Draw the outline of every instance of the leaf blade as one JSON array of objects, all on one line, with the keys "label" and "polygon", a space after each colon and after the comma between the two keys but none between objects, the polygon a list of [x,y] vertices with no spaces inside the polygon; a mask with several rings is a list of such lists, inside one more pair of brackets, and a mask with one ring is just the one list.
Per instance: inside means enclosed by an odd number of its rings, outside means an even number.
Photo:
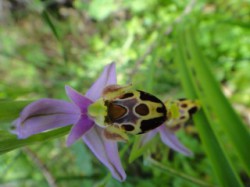
[{"label": "leaf blade", "polygon": [[[201,140],[202,140],[203,146],[211,162],[213,170],[216,174],[218,180],[222,186],[243,186],[230,162],[217,137],[210,125],[211,121],[207,117],[203,111],[201,111],[196,115],[194,116],[194,120],[197,128],[199,132]],[[204,98],[202,98],[203,94],[201,89],[199,88],[198,84],[195,84],[195,76],[193,72],[193,67],[190,67],[190,52],[186,42],[185,30],[182,28],[178,28],[176,38],[177,44],[176,53],[175,58],[176,56],[176,63],[178,67],[181,77],[181,81],[184,89],[188,96],[192,98],[196,98],[199,96],[204,105]]]}]

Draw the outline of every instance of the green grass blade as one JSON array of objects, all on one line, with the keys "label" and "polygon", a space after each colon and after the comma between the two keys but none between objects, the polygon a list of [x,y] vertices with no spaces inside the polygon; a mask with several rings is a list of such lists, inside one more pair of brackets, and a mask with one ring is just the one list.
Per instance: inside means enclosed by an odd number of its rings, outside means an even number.
[{"label": "green grass blade", "polygon": [[[210,122],[207,118],[203,111],[201,111],[196,115],[194,117],[195,123],[200,135],[203,145],[208,157],[211,161],[212,167],[220,184],[223,186],[243,186],[231,165],[229,160],[225,154],[220,144],[218,139],[214,133],[210,125],[211,120]],[[200,89],[195,88],[196,84],[193,83],[196,81],[192,80],[196,76],[192,73],[192,69],[188,69],[190,61],[189,56],[187,52],[187,47],[185,41],[184,33],[179,29],[176,38],[177,43],[176,52],[176,62],[181,78],[182,84],[186,93],[187,93],[188,97],[194,98],[198,97],[197,91]]]},{"label": "green grass blade", "polygon": [[58,31],[57,30],[57,29],[50,17],[50,16],[47,11],[43,11],[42,13],[42,17],[47,24],[51,30],[53,34],[60,43],[61,39],[61,38]]},{"label": "green grass blade", "polygon": [[45,9],[42,13],[42,17],[44,21],[48,26],[57,40],[59,45],[60,45],[61,52],[65,63],[66,65],[68,61],[68,59],[67,53],[63,42],[63,39],[59,31],[60,31],[57,27],[52,20],[51,16],[49,14]]},{"label": "green grass blade", "polygon": [[17,139],[16,135],[11,134],[5,131],[0,131],[0,154],[3,154],[15,149],[25,146],[40,142],[42,142],[56,138],[66,135],[69,131],[71,127],[72,126],[67,126],[58,129],[47,132],[46,132],[32,136],[26,139]]},{"label": "green grass blade", "polygon": [[[27,105],[33,101],[3,101],[1,102],[0,103],[0,122],[10,121],[13,120],[18,117],[22,109]],[[1,128],[1,123],[0,126]]]},{"label": "green grass blade", "polygon": [[173,176],[175,176],[179,178],[181,178],[192,183],[193,184],[195,184],[201,187],[212,187],[216,186],[211,184],[205,183],[205,182],[198,179],[185,174],[181,172],[169,167],[165,165],[163,165],[155,160],[149,157],[148,157],[146,161],[150,163],[152,166],[153,167],[157,168],[164,172]]},{"label": "green grass blade", "polygon": [[217,81],[215,79],[205,59],[202,54],[202,53],[197,44],[193,36],[195,32],[191,29],[186,31],[186,35],[187,45],[190,51],[191,58],[193,58],[193,67],[197,73],[197,78],[200,82],[200,86],[204,93],[208,104],[212,111],[214,111],[223,130],[228,136],[232,144],[237,152],[239,157],[248,173],[250,174],[250,161],[249,157],[250,143],[249,145],[250,139],[250,135],[245,126],[242,122],[239,117],[233,109],[231,105],[222,92]]}]

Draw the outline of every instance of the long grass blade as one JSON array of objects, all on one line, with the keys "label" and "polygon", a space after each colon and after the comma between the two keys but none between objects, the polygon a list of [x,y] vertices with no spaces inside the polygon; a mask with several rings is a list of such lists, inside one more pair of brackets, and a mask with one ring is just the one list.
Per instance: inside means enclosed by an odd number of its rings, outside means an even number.
[{"label": "long grass blade", "polygon": [[47,132],[46,132],[32,136],[26,139],[17,139],[17,137],[16,136],[5,131],[0,131],[0,154],[3,154],[15,149],[25,146],[40,142],[42,142],[56,138],[66,135],[69,131],[71,127],[70,126],[66,126],[58,129]]},{"label": "long grass blade", "polygon": [[214,187],[216,186],[211,184],[205,183],[205,182],[191,176],[185,174],[181,172],[169,167],[165,165],[163,165],[155,160],[149,157],[148,157],[146,161],[150,163],[152,166],[153,167],[157,168],[164,172],[166,172],[166,173],[176,177],[181,178],[185,180],[191,182],[189,183],[196,184],[197,186],[204,187]]},{"label": "long grass blade", "polygon": [[[24,107],[30,103],[32,102],[30,101],[3,101],[1,102],[0,103],[0,123],[2,122],[11,121],[18,117],[21,111]],[[1,128],[1,123],[0,126]]]},{"label": "long grass blade", "polygon": [[60,45],[61,52],[64,60],[65,64],[67,64],[68,60],[67,52],[64,45],[62,37],[60,34],[59,30],[53,21],[49,13],[45,10],[42,13],[42,17],[44,21],[48,26],[57,40],[59,45]]},{"label": "long grass blade", "polygon": [[250,161],[249,157],[250,143],[249,145],[250,139],[250,135],[245,126],[242,122],[239,117],[233,109],[231,105],[222,92],[217,81],[215,79],[205,59],[202,54],[202,53],[197,44],[193,36],[195,32],[191,29],[186,31],[186,37],[187,45],[189,49],[193,64],[192,68],[193,67],[197,73],[197,80],[199,80],[201,89],[203,90],[204,97],[206,98],[207,103],[216,116],[219,122],[219,124],[222,128],[224,132],[228,135],[229,139],[237,152],[239,157],[243,164],[242,164],[250,175]]},{"label": "long grass blade", "polygon": [[[195,123],[198,130],[206,153],[211,162],[214,171],[220,184],[223,186],[243,186],[235,172],[232,166],[219,141],[210,125],[211,121],[205,115],[204,111],[200,111],[197,115],[194,116]],[[177,43],[176,52],[176,63],[178,67],[180,74],[183,87],[188,96],[192,98],[196,98],[203,94],[195,80],[196,76],[193,69],[188,65],[191,63],[190,54],[189,50],[186,44],[186,40],[183,29],[179,28],[176,38]]]}]

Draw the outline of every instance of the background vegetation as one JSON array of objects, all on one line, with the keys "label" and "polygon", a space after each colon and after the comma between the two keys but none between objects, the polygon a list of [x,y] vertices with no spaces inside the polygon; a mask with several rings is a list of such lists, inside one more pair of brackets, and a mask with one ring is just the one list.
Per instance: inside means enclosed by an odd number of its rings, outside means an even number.
[{"label": "background vegetation", "polygon": [[[248,159],[250,114],[250,52],[250,37],[249,33],[250,11],[250,2],[246,0],[190,1],[152,0],[126,0],[58,1],[52,0],[14,1],[0,0],[0,154],[0,186],[123,186],[175,186],[229,186],[250,186]],[[18,115],[21,109],[31,100],[47,97],[67,100],[63,85],[69,85],[84,93],[90,86],[106,64],[116,60],[119,84],[126,84],[131,82],[138,88],[154,94],[163,99],[184,97],[199,98],[203,105],[203,110],[195,119],[195,126],[191,124],[177,134],[180,140],[195,153],[194,157],[189,158],[170,150],[156,138],[143,152],[143,156],[130,163],[128,159],[133,146],[134,136],[128,145],[121,144],[122,158],[128,178],[124,183],[120,183],[110,177],[105,167],[97,160],[83,143],[79,141],[70,148],[65,147],[65,136],[70,128],[60,129],[41,136],[36,136],[25,141],[19,141],[8,133],[11,123]],[[26,102],[16,102],[24,99]],[[237,116],[231,106],[236,110]]]}]

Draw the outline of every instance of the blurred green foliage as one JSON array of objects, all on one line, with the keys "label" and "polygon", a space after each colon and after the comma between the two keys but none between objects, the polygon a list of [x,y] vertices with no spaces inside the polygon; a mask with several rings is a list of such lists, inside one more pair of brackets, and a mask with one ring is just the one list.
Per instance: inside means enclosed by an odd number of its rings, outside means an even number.
[{"label": "blurred green foliage", "polygon": [[[185,97],[176,65],[174,64],[175,30],[181,20],[187,17],[197,26],[198,42],[206,59],[210,63],[213,74],[220,83],[222,89],[249,127],[250,119],[250,73],[250,38],[249,34],[250,10],[250,2],[246,0],[241,1],[233,0],[204,1],[136,0],[117,1],[113,0],[97,0],[87,1],[77,0],[62,4],[52,0],[34,0],[30,3],[17,3],[1,0],[0,5],[5,9],[0,14],[0,100],[4,101],[17,100],[34,100],[45,97],[67,99],[64,89],[64,85],[69,85],[84,93],[93,82],[106,64],[112,61],[117,61],[118,83],[125,84],[131,82],[138,88],[157,95],[163,99],[171,97]],[[191,125],[184,130],[177,133],[180,140],[196,154],[193,158],[188,158],[178,153],[174,153],[163,145],[158,139],[154,139],[145,156],[128,165],[128,159],[131,148],[125,149],[122,158],[128,178],[124,183],[117,182],[108,175],[106,170],[81,141],[69,148],[65,148],[65,139],[61,138],[32,145],[27,148],[18,149],[0,156],[0,186],[83,186],[136,186],[140,187],[155,186],[194,187],[199,185],[184,179],[175,173],[160,169],[147,159],[149,155],[165,166],[174,169],[178,173],[193,177],[213,186],[219,184],[203,149],[196,128]],[[245,186],[250,185],[250,180],[235,155],[230,152],[232,146],[225,136],[221,133],[227,151]],[[13,116],[8,118],[6,113],[0,117],[0,129],[5,130],[10,127]],[[20,105],[13,104],[14,110],[20,110]],[[7,111],[12,110],[8,106]],[[121,150],[125,146],[121,144]]]}]

